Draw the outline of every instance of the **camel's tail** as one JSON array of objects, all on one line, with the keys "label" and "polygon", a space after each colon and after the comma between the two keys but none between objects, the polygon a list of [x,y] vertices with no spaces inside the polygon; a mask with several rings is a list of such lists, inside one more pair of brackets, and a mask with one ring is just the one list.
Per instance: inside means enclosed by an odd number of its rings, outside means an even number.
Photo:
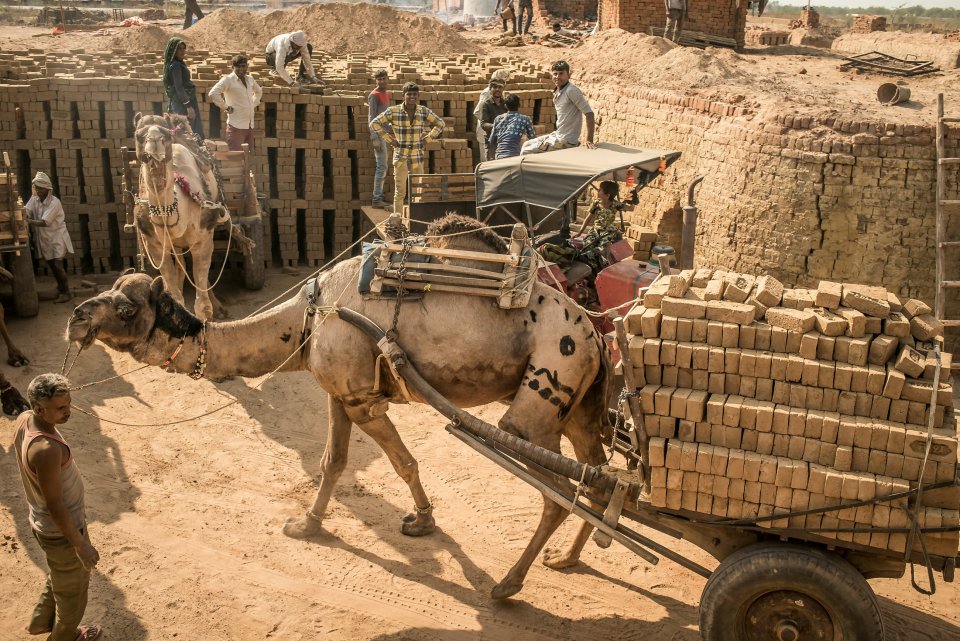
[{"label": "camel's tail", "polygon": [[611,406],[614,381],[614,369],[610,355],[602,338],[595,335],[595,341],[601,357],[600,367],[594,380],[583,394],[582,398],[575,404],[573,411],[578,413],[585,425],[597,425],[604,440],[610,439],[613,432],[613,424],[611,423],[609,410]]}]

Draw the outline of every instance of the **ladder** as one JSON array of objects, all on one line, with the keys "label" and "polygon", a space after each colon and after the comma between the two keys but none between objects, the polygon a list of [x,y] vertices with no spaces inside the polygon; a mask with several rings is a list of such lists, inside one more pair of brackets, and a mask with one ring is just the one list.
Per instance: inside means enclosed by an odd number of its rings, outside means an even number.
[{"label": "ladder", "polygon": [[[944,328],[960,328],[960,318],[946,318],[945,311],[947,290],[960,290],[960,280],[946,280],[947,249],[960,248],[960,240],[947,240],[947,221],[949,215],[960,213],[960,199],[948,199],[947,194],[947,176],[948,168],[955,167],[960,168],[960,157],[946,157],[946,137],[951,124],[960,122],[960,117],[944,117],[944,95],[940,93],[937,100],[936,150],[937,155],[936,228],[936,282],[935,317],[942,321]],[[956,263],[956,253],[953,259]]]}]

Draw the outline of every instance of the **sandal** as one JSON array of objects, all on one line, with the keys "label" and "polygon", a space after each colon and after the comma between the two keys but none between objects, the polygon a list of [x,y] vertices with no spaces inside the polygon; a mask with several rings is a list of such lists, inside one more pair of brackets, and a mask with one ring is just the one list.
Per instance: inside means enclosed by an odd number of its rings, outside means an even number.
[{"label": "sandal", "polygon": [[88,625],[81,625],[78,629],[78,634],[74,641],[93,641],[98,638],[99,638],[102,633],[102,628],[98,625],[90,624]]}]

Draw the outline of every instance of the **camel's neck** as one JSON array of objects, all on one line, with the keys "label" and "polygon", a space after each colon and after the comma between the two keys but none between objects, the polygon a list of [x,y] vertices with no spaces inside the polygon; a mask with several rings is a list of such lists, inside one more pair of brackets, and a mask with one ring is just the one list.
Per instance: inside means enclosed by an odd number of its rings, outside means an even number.
[{"label": "camel's neck", "polygon": [[[300,346],[303,315],[303,307],[296,298],[282,305],[251,318],[225,323],[208,322],[203,330],[197,331],[196,324],[179,334],[175,327],[156,328],[151,340],[130,351],[141,362],[169,367],[184,373],[193,374],[201,370],[205,376],[216,378],[231,376],[255,377],[274,371],[296,371],[303,368],[302,354],[294,354]],[[198,367],[202,348],[205,367]],[[181,346],[181,337],[186,335]]]},{"label": "camel's neck", "polygon": [[153,168],[150,163],[141,163],[140,180],[142,188],[141,193],[145,193],[147,199],[150,205],[161,207],[171,206],[175,198],[175,192],[173,188],[173,177],[172,162],[165,162]]}]

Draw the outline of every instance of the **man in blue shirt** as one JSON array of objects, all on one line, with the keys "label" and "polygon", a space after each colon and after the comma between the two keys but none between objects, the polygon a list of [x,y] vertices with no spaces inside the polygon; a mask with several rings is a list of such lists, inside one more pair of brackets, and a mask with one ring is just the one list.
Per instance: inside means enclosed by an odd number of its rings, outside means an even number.
[{"label": "man in blue shirt", "polygon": [[507,158],[520,155],[521,147],[521,139],[525,134],[529,140],[536,136],[531,119],[526,115],[519,113],[520,98],[515,94],[510,94],[505,99],[505,104],[508,112],[495,117],[489,140],[489,146],[496,149],[495,159]]}]

